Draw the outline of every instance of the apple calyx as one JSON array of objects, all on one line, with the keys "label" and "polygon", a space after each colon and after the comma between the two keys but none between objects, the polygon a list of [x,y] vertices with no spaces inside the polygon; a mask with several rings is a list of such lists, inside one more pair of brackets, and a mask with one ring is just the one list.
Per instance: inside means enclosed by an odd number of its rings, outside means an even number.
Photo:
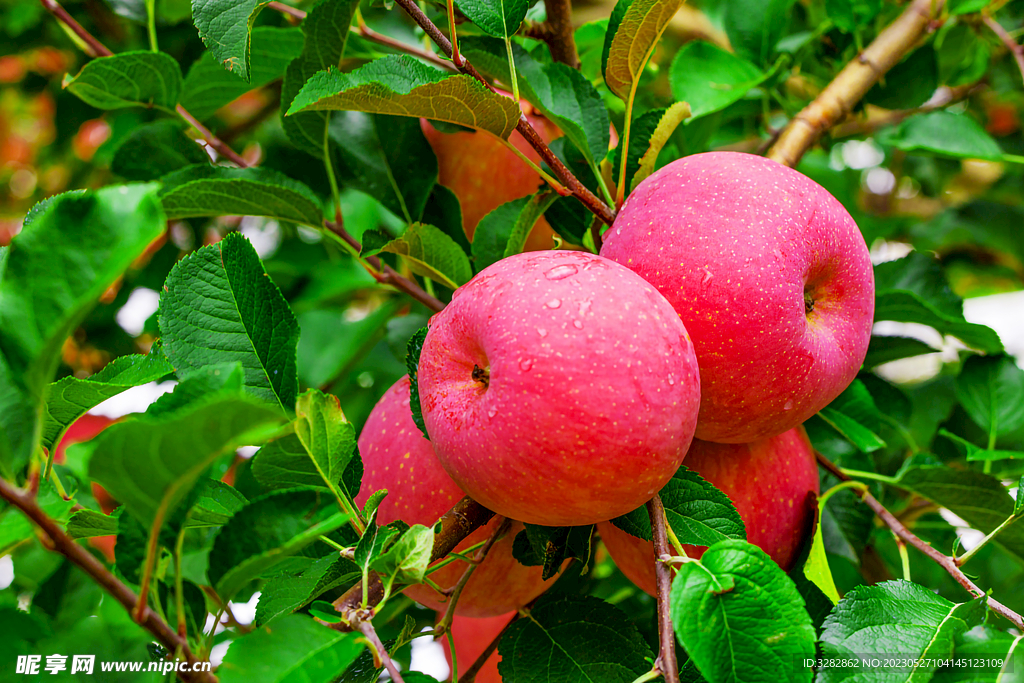
[{"label": "apple calyx", "polygon": [[489,385],[489,369],[485,368],[481,368],[475,364],[471,375],[473,380],[481,383],[486,389]]},{"label": "apple calyx", "polygon": [[805,312],[808,315],[814,311],[815,301],[810,291],[805,290],[804,294]]}]

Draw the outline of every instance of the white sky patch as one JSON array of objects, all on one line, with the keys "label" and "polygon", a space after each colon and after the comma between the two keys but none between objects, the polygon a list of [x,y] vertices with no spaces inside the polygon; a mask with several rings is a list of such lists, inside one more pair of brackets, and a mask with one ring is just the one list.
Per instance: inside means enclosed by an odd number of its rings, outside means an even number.
[{"label": "white sky patch", "polygon": [[116,315],[116,321],[127,333],[136,337],[142,333],[145,323],[157,309],[159,304],[159,293],[148,288],[138,287],[132,291],[128,299]]},{"label": "white sky patch", "polygon": [[162,395],[172,391],[177,382],[172,380],[159,383],[153,382],[129,389],[104,401],[88,412],[92,414],[105,416],[114,419],[133,413],[143,412]]},{"label": "white sky patch", "polygon": [[[446,660],[443,646],[440,642],[428,637],[420,637],[413,640],[411,644],[411,659],[410,670],[424,673],[440,680],[446,680],[450,673],[450,668]],[[469,666],[472,662],[459,664],[462,670]],[[430,631],[434,629],[427,627],[423,631]]]}]

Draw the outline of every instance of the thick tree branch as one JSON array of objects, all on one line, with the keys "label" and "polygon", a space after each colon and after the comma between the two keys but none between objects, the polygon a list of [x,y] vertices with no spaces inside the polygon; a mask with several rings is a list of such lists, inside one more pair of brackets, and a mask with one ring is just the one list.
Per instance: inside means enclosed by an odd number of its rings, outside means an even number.
[{"label": "thick tree branch", "polygon": [[1010,34],[991,16],[986,14],[983,18],[984,23],[992,30],[1014,57],[1023,80],[1024,78],[1024,46],[1018,44]]},{"label": "thick tree branch", "polygon": [[[611,225],[615,217],[615,211],[582,184],[551,150],[531,125],[524,114],[520,114],[516,129],[526,140],[549,166],[565,187],[605,224]],[[460,54],[457,59],[453,55],[452,45],[450,41],[419,7],[415,0],[397,0],[397,2],[441,49],[445,54],[453,59],[456,67],[463,73],[472,76],[494,92],[493,86]]]},{"label": "thick tree branch", "polygon": [[[102,588],[115,599],[131,614],[139,598],[132,590],[113,575],[98,559],[68,536],[62,528],[39,507],[34,496],[13,486],[8,481],[0,480],[0,496],[18,509],[47,535],[55,552],[61,554],[85,572]],[[192,653],[186,640],[167,624],[146,605],[139,621],[140,625],[148,631],[171,653],[180,652],[193,670],[201,662]],[[216,677],[208,672],[178,672],[179,678],[187,683],[216,683]]]},{"label": "thick tree branch", "polygon": [[541,39],[547,44],[552,57],[556,61],[564,63],[576,69],[580,69],[580,62],[574,38],[571,0],[545,0],[545,5],[547,18],[543,25],[547,29],[541,34]]},{"label": "thick tree branch", "polygon": [[[987,594],[968,578],[957,565],[954,558],[943,554],[918,537],[909,530],[875,498],[865,489],[861,495],[862,501],[869,506],[882,521],[905,543],[916,548],[935,562],[954,578],[962,587],[975,597],[985,596]],[[1024,618],[989,596],[987,602],[990,608],[1013,623],[1018,629],[1024,629]],[[843,482],[852,479],[838,467],[821,454],[816,452],[816,456],[820,465]]]},{"label": "thick tree branch", "polygon": [[[489,522],[495,514],[466,496],[440,518],[441,530],[435,535],[431,556],[432,563],[445,557],[462,541],[474,531]],[[362,618],[362,585],[358,583],[332,603],[343,618],[343,623],[331,625],[337,630],[352,630],[352,624]],[[376,572],[370,572],[367,594],[368,598],[367,609],[372,610],[384,596],[383,584]]]},{"label": "thick tree branch", "polygon": [[[675,635],[670,615],[669,596],[673,576],[670,566],[660,560],[656,561],[657,605],[660,651],[654,667],[660,671],[666,683],[679,683],[678,665],[675,653]],[[664,508],[660,496],[656,494],[647,505],[652,528],[654,549],[656,558],[671,554],[669,545]]]},{"label": "thick tree branch", "polygon": [[880,33],[876,38],[858,57],[851,61],[817,97],[789,122],[769,152],[768,157],[787,166],[795,167],[805,153],[824,132],[842,120],[877,81],[913,49],[920,39],[933,29],[933,21],[940,15],[945,0],[913,0],[900,16]]}]

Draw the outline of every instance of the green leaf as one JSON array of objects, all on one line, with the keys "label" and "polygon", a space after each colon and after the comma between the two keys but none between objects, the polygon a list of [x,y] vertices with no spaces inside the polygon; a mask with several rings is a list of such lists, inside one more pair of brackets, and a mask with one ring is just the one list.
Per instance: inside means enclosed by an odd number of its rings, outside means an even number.
[{"label": "green leaf", "polygon": [[670,67],[669,79],[674,99],[689,103],[693,119],[722,110],[741,99],[753,88],[759,85],[769,76],[752,63],[711,43],[700,41],[691,41],[679,50]]},{"label": "green leaf", "polygon": [[264,587],[256,607],[255,624],[260,627],[282,616],[294,612],[326,592],[335,588],[352,584],[359,579],[360,573],[352,562],[334,553],[317,560],[300,574],[295,576],[284,574],[271,578]]},{"label": "green leaf", "polygon": [[549,593],[541,598],[525,617],[517,620],[508,627],[499,644],[498,670],[503,680],[519,683],[550,683],[554,681],[572,681],[582,683],[630,683],[651,668],[647,660],[651,652],[628,616],[616,607],[592,596]]},{"label": "green leaf", "polygon": [[[215,458],[240,446],[258,443],[279,426],[283,420],[280,413],[238,392],[241,378],[237,377],[234,383],[204,399],[193,401],[169,413],[155,415],[149,412],[110,426],[82,448],[89,448],[92,453],[88,468],[89,476],[102,485],[136,517],[147,525],[168,517],[182,500],[202,472]],[[179,386],[187,385],[190,380],[184,380]]]},{"label": "green leaf", "polygon": [[515,559],[525,566],[543,566],[542,579],[547,580],[555,576],[561,569],[566,559],[573,558],[580,560],[580,573],[586,573],[590,559],[594,525],[589,525],[570,527],[549,527],[526,524],[523,531],[519,532],[514,539],[512,552]]},{"label": "green leaf", "polygon": [[875,432],[879,429],[880,415],[871,396],[863,382],[856,380],[826,407],[819,411],[818,416],[822,419],[862,452],[869,453],[884,447],[885,443]]},{"label": "green leaf", "polygon": [[[7,555],[13,547],[25,540],[33,537],[35,533],[35,527],[20,510],[12,506],[8,507],[0,513],[0,553]],[[65,500],[56,490],[53,484],[49,481],[43,481],[40,485],[36,497],[36,502],[46,515],[61,525],[68,522],[71,511],[75,504],[75,500]]]},{"label": "green leaf", "polygon": [[79,418],[101,402],[130,388],[158,380],[173,372],[173,368],[162,353],[147,355],[132,355],[116,358],[98,372],[86,378],[80,378],[70,375],[47,386],[43,411],[42,446],[50,450],[60,441],[68,427]]},{"label": "green leaf", "polygon": [[821,521],[828,500],[838,491],[834,488],[817,498],[811,547],[802,568],[803,575],[816,586],[835,605],[840,599],[829,565],[823,535]]},{"label": "green leaf", "polygon": [[325,151],[325,131],[331,119],[331,112],[315,111],[285,116],[295,97],[310,78],[316,73],[339,65],[346,45],[353,16],[358,6],[358,0],[319,0],[309,11],[301,27],[304,37],[301,53],[290,63],[285,71],[281,94],[281,113],[283,129],[290,140],[300,149],[318,158],[323,158]]},{"label": "green leaf", "polygon": [[608,89],[625,101],[630,98],[630,94],[640,77],[641,72],[652,54],[669,22],[682,4],[682,0],[618,0],[610,16],[602,54],[602,70]]},{"label": "green leaf", "polygon": [[235,215],[264,216],[319,227],[324,219],[320,201],[307,186],[276,171],[263,168],[231,168],[202,164],[187,167],[163,177],[160,199],[169,219],[208,216]]},{"label": "green leaf", "polygon": [[368,498],[364,514],[367,519],[367,527],[355,547],[353,560],[359,569],[362,577],[367,576],[373,564],[386,550],[389,543],[400,533],[398,529],[391,526],[377,526],[376,519],[379,504],[384,496],[377,493]]},{"label": "green leaf", "polygon": [[954,158],[972,158],[992,160],[1001,160],[1002,151],[998,144],[979,124],[966,114],[957,114],[944,110],[940,110],[911,117],[895,128],[879,137],[879,141],[905,151],[916,152]]},{"label": "green leaf", "polygon": [[654,172],[658,157],[664,147],[680,123],[691,115],[690,108],[686,102],[678,102],[663,110],[657,110],[664,112],[646,141],[646,145],[638,147],[645,150],[638,160],[638,168],[630,180],[630,191],[636,188],[636,186]]},{"label": "green leaf", "polygon": [[257,15],[268,4],[269,0],[193,0],[192,13],[194,23],[204,43],[215,59],[223,68],[238,74],[246,83],[251,81],[251,32]]},{"label": "green leaf", "polygon": [[406,530],[398,540],[394,542],[388,550],[371,561],[370,566],[381,575],[386,593],[390,593],[393,584],[415,584],[422,583],[426,575],[427,568],[430,563],[434,539],[434,533],[432,528],[417,524]]},{"label": "green leaf", "polygon": [[903,258],[875,266],[875,284],[876,290],[875,321],[887,320],[901,322],[913,322],[930,326],[941,333],[955,336],[969,346],[988,353],[998,353],[1004,349],[997,334],[988,327],[967,322],[963,315],[963,302],[950,289],[936,260],[924,254],[915,252]]},{"label": "green leaf", "polygon": [[205,478],[200,480],[190,493],[190,499],[194,501],[188,511],[185,526],[189,528],[216,527],[222,526],[228,522],[233,515],[244,507],[248,502],[245,496],[235,488],[218,480]]},{"label": "green leaf", "polygon": [[1017,492],[1015,500],[1014,510],[1013,514],[1016,516],[1020,516],[1024,511],[1024,475],[1017,485]]},{"label": "green leaf", "polygon": [[86,509],[81,509],[73,514],[67,521],[66,530],[69,536],[74,539],[113,535],[117,535],[119,526],[117,518],[97,511]]},{"label": "green leaf", "polygon": [[380,251],[402,255],[414,273],[431,279],[448,288],[453,290],[469,281],[473,274],[468,257],[455,241],[440,229],[428,224],[412,223],[401,236],[388,242],[376,249],[363,249],[362,256],[371,256]]},{"label": "green leaf", "polygon": [[293,412],[297,393],[296,348],[299,332],[294,316],[276,285],[269,279],[252,245],[240,234],[232,233],[219,242],[201,249],[178,262],[167,277],[160,302],[160,324],[165,352],[181,375],[217,363],[241,362],[245,373],[244,386],[249,393],[276,406],[287,415]]},{"label": "green leaf", "polygon": [[1024,459],[1024,452],[989,449],[982,448],[967,440],[944,429],[939,429],[938,434],[954,442],[958,447],[965,454],[967,461],[994,461],[1008,459]]},{"label": "green leaf", "polygon": [[955,637],[954,648],[954,664],[937,669],[931,683],[1020,683],[1024,664],[1024,636],[1014,636],[1001,632],[990,626],[978,626],[964,634],[959,634]]},{"label": "green leaf", "polygon": [[891,69],[865,95],[864,102],[887,109],[910,109],[921,106],[928,100],[939,86],[939,77],[936,51],[929,45],[924,45],[914,51]]},{"label": "green leaf", "polygon": [[936,667],[936,660],[952,656],[954,637],[965,632],[984,618],[985,606],[983,602],[955,604],[935,594],[932,590],[907,581],[897,580],[870,586],[857,586],[844,597],[825,621],[821,639],[821,654],[824,659],[856,659],[858,654],[892,652],[897,643],[900,658],[918,661],[914,666],[901,667],[891,662],[874,665],[867,663],[845,668],[840,666],[822,668],[817,679],[823,683],[835,683],[841,681],[886,680],[922,683],[929,681]]},{"label": "green leaf", "polygon": [[333,69],[317,73],[305,83],[288,110],[287,116],[304,111],[331,110],[349,110],[433,119],[488,132],[507,140],[519,121],[520,107],[512,99],[490,91],[472,76],[450,74],[430,67],[408,56],[391,56],[376,60],[352,72],[342,73]]},{"label": "green leaf", "polygon": [[727,0],[723,8],[723,23],[731,45],[740,56],[758,65],[765,65],[775,51],[775,47],[786,31],[793,0]]},{"label": "green leaf", "polygon": [[156,199],[156,184],[107,187],[101,190],[66,193],[37,204],[25,219],[23,228],[0,259],[0,469],[16,470],[28,461],[40,436],[42,403],[45,389],[56,371],[62,345],[101,296],[144,250],[165,231],[166,219]]},{"label": "green leaf", "polygon": [[906,337],[872,335],[863,366],[866,369],[871,369],[885,363],[910,357],[933,353],[938,351],[926,343],[914,338]]},{"label": "green leaf", "polygon": [[826,0],[825,7],[827,15],[840,30],[847,33],[853,33],[858,29],[869,24],[881,10],[882,4],[881,0]]},{"label": "green leaf", "polygon": [[1018,368],[1012,357],[1003,354],[995,356],[975,356],[968,358],[956,380],[956,395],[964,409],[974,422],[984,429],[993,443],[997,437],[1019,430],[1024,424],[1024,371]]},{"label": "green leaf", "polygon": [[[652,171],[661,149],[681,119],[688,114],[686,103],[677,103],[671,107],[650,110],[634,119],[630,128],[630,141],[625,172],[627,178],[631,179],[630,190]],[[611,156],[614,179],[618,184],[621,166],[622,145],[616,148]],[[640,165],[644,158],[644,166]]]},{"label": "green leaf", "polygon": [[292,615],[275,621],[272,627],[262,626],[242,638],[234,640],[217,671],[217,679],[222,683],[329,683],[354,662],[365,646],[365,641],[359,633],[343,633],[326,628],[308,616]]},{"label": "green leaf", "polygon": [[109,110],[137,106],[162,109],[174,115],[180,94],[183,80],[177,61],[164,52],[138,51],[91,59],[74,77],[66,74],[62,86],[90,105],[100,109]]},{"label": "green leaf", "polygon": [[508,38],[516,33],[525,17],[530,5],[526,0],[457,0],[456,5],[463,14],[486,33],[499,38]]},{"label": "green leaf", "polygon": [[283,76],[290,62],[299,56],[303,47],[303,36],[300,28],[284,28],[261,26],[253,29],[250,36],[250,78],[248,82],[235,73],[227,70],[217,61],[212,52],[204,52],[191,66],[184,80],[180,102],[192,116],[201,121],[208,119],[220,108],[247,92],[265,85]]},{"label": "green leaf", "polygon": [[527,238],[536,223],[548,208],[558,199],[558,195],[550,191],[544,191],[525,197],[519,198],[501,205],[483,217],[477,226],[471,247],[476,270],[479,271],[504,258],[522,252]]},{"label": "green leaf", "polygon": [[[708,547],[727,538],[746,540],[746,532],[744,524],[731,500],[726,495],[697,473],[688,469],[683,465],[660,492],[667,520],[681,543]],[[630,513],[613,519],[614,525],[632,535],[647,541],[652,541],[650,518],[645,505]]]},{"label": "green leaf", "polygon": [[185,133],[182,125],[173,120],[160,120],[134,129],[118,147],[111,163],[111,170],[124,178],[143,181],[155,180],[169,173],[193,164],[209,164],[209,157],[197,143]]},{"label": "green leaf", "polygon": [[410,338],[407,347],[406,364],[410,381],[410,404],[413,420],[425,438],[429,441],[422,412],[418,387],[418,367],[424,341],[428,331],[428,327],[422,327]]},{"label": "green leaf", "polygon": [[[1014,501],[1003,484],[997,479],[980,471],[956,469],[942,465],[918,465],[910,460],[893,483],[900,488],[913,492],[949,510],[966,521],[971,527],[987,534],[992,531],[1013,514]],[[1024,562],[1024,525],[1016,524],[1005,528],[993,541],[1015,556],[1019,561]]]},{"label": "green leaf", "polygon": [[699,560],[683,564],[673,582],[670,597],[670,612],[677,636],[703,677],[710,683],[774,680],[811,682],[812,672],[803,662],[814,657],[816,636],[802,599],[792,581],[762,550],[742,540],[726,540],[712,545]]},{"label": "green leaf", "polygon": [[337,530],[348,521],[348,516],[332,505],[332,501],[316,492],[305,488],[272,492],[255,499],[235,514],[220,530],[214,540],[209,561],[208,576],[221,598],[227,601],[248,582],[262,575],[288,557],[296,554],[323,535],[327,535]]}]

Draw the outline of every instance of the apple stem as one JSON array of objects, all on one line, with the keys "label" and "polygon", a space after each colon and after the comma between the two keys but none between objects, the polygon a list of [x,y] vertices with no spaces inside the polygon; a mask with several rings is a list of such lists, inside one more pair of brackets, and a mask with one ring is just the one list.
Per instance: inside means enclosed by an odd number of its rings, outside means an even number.
[{"label": "apple stem", "polygon": [[[668,564],[655,560],[655,567],[657,586],[657,604],[660,651],[655,663],[655,669],[663,675],[666,683],[679,683],[678,665],[675,654],[675,639],[674,630],[670,615],[669,595],[673,577],[671,569]],[[656,494],[647,504],[653,535],[655,554],[658,558],[669,554],[669,545],[665,512],[660,496]]]}]

